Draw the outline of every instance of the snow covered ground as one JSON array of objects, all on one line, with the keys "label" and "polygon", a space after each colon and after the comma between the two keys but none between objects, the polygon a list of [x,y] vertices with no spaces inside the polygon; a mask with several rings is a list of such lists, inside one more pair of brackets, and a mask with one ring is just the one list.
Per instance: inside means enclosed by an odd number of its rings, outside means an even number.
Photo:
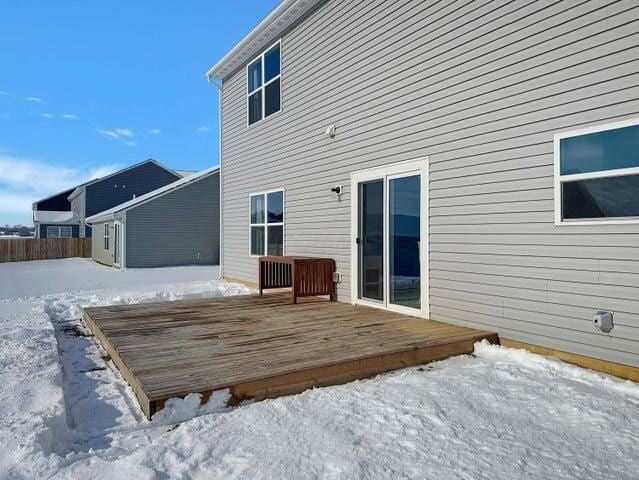
[{"label": "snow covered ground", "polygon": [[526,352],[477,343],[474,355],[459,357],[340,386],[311,390],[299,395],[226,408],[223,392],[202,407],[196,394],[175,402],[149,422],[142,417],[131,391],[79,322],[82,306],[239,294],[247,289],[216,280],[215,268],[191,267],[120,272],[79,258],[56,261],[0,264],[0,445],[0,478],[154,479],[177,478],[269,479],[302,478],[333,479],[419,478],[442,479],[637,479],[639,470],[639,386]]}]

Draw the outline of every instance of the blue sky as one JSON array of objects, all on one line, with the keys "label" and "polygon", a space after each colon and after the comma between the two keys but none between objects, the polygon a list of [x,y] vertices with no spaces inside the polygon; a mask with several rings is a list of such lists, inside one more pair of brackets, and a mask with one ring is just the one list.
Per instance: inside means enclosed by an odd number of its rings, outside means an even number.
[{"label": "blue sky", "polygon": [[31,202],[95,176],[99,176],[151,157],[172,168],[199,170],[218,163],[217,140],[217,91],[206,82],[204,73],[277,5],[277,0],[209,1],[55,1],[19,1],[0,0],[0,169],[0,223],[31,223]]}]

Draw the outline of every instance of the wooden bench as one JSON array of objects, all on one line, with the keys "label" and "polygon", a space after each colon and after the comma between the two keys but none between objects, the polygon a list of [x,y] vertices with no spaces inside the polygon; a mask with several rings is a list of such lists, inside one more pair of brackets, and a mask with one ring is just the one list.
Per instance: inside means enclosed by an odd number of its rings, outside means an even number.
[{"label": "wooden bench", "polygon": [[259,258],[259,291],[261,296],[265,289],[291,288],[293,303],[297,303],[297,298],[302,297],[328,295],[331,300],[335,300],[335,285],[333,277],[336,268],[334,259],[291,256],[264,256]]}]

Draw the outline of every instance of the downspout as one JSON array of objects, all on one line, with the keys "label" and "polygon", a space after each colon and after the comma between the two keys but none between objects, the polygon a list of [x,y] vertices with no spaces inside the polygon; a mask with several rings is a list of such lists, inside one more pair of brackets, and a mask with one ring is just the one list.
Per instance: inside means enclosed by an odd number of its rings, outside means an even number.
[{"label": "downspout", "polygon": [[221,80],[216,82],[207,74],[207,81],[218,90],[218,138],[219,172],[219,274],[218,279],[224,279],[224,252],[223,233],[224,229],[223,212],[223,158],[222,151],[223,143],[222,136],[223,130],[222,111],[222,97],[223,83]]}]

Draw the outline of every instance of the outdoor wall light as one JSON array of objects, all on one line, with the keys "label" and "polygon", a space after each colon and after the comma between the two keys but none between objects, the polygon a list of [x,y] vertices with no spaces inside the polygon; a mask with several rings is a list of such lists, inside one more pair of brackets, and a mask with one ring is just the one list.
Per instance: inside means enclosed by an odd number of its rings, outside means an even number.
[{"label": "outdoor wall light", "polygon": [[331,192],[336,194],[340,198],[343,192],[343,188],[342,185],[338,185],[331,188]]},{"label": "outdoor wall light", "polygon": [[331,138],[334,138],[336,133],[336,128],[335,124],[331,124],[333,125],[328,126],[325,132],[325,134]]}]

